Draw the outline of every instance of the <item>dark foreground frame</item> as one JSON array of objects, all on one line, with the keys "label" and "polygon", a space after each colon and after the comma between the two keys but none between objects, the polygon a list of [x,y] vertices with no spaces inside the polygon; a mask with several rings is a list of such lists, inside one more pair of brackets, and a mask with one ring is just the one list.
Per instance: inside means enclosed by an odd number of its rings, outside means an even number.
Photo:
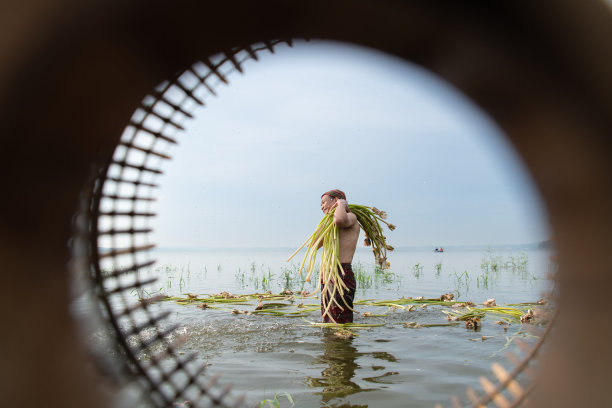
[{"label": "dark foreground frame", "polygon": [[[9,330],[2,338],[0,395],[5,406],[107,406],[108,402],[85,355],[75,324],[68,313],[69,251],[67,245],[83,187],[94,177],[93,171],[111,155],[136,106],[158,84],[195,63],[219,52],[281,38],[327,38],[369,46],[420,64],[454,85],[488,112],[504,130],[525,161],[545,201],[559,251],[560,315],[555,331],[555,341],[545,364],[546,374],[531,400],[537,406],[612,406],[607,390],[612,356],[605,290],[611,281],[606,253],[612,242],[612,147],[612,59],[607,41],[612,37],[610,10],[599,1],[548,1],[490,5],[475,1],[359,1],[334,2],[236,1],[226,4],[184,0],[143,2],[57,0],[32,4],[22,11],[7,10],[4,15],[0,81],[0,133],[2,137],[2,252],[5,327]],[[578,327],[598,327],[598,336]]]}]

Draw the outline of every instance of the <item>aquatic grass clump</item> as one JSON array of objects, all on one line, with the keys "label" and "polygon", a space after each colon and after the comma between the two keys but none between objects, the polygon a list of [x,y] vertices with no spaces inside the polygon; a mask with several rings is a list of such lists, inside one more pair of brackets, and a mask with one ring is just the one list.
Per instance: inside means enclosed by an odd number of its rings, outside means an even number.
[{"label": "aquatic grass clump", "polygon": [[280,402],[279,397],[283,397],[282,396],[286,397],[290,404],[291,404],[289,408],[294,407],[295,403],[292,397],[289,393],[284,392],[280,392],[275,394],[273,399],[265,399],[259,402],[259,408],[264,408],[268,407],[275,408],[280,408]]},{"label": "aquatic grass clump", "polygon": [[503,264],[502,257],[500,256],[494,256],[492,248],[488,248],[486,253],[482,260],[481,265],[481,269],[486,272],[499,272]]},{"label": "aquatic grass clump", "polygon": [[[253,261],[248,269],[244,269],[239,267],[234,275],[236,282],[242,290],[249,287],[258,290],[269,291],[283,289],[294,290],[302,292],[307,286],[303,279],[298,275],[298,266],[293,264],[287,267],[281,267],[279,273],[274,273],[272,268],[262,263],[257,269]],[[315,289],[308,286],[309,290]]]},{"label": "aquatic grass clump", "polygon": [[401,276],[388,269],[383,269],[379,266],[370,264],[365,266],[362,262],[357,262],[353,264],[353,270],[357,286],[357,289],[367,289],[383,287],[401,282]]},{"label": "aquatic grass clump", "polygon": [[485,274],[478,276],[476,281],[477,283],[477,287],[479,288],[483,287],[482,288],[488,289],[489,285],[489,278],[488,274]]},{"label": "aquatic grass clump", "polygon": [[374,279],[373,274],[367,273],[363,267],[355,267],[353,269],[356,282],[358,289],[367,289],[371,288],[374,284]]},{"label": "aquatic grass clump", "polygon": [[[314,268],[315,270],[310,283],[305,282],[298,272],[299,265],[292,264],[286,267],[281,267],[279,272],[275,273],[270,267],[263,265],[255,271],[241,268],[238,268],[234,275],[236,283],[241,290],[251,288],[255,290],[272,291],[283,289],[302,292],[306,289],[310,291],[314,291],[316,287],[312,286],[312,281],[317,282],[317,270],[320,266],[317,262]],[[383,287],[391,285],[399,285],[402,279],[400,275],[388,269],[383,269],[376,265],[358,261],[353,263],[352,269],[356,280],[357,289],[367,289]]]},{"label": "aquatic grass clump", "polygon": [[470,278],[469,274],[467,270],[460,274],[455,271],[452,275],[448,277],[453,279],[455,283],[455,290],[457,293],[457,297],[459,297],[461,292],[460,291],[463,287],[467,293],[470,289]]},{"label": "aquatic grass clump", "polygon": [[440,262],[434,265],[435,273],[436,277],[440,277],[439,276],[442,269],[442,263]]},{"label": "aquatic grass clump", "polygon": [[416,263],[413,267],[413,273],[414,277],[418,279],[420,278],[424,268],[420,263]]},{"label": "aquatic grass clump", "polygon": [[[328,316],[334,323],[335,321],[328,311],[334,303],[342,309],[347,308],[352,309],[345,300],[344,294],[348,289],[340,274],[344,272],[339,260],[339,230],[334,221],[335,207],[323,217],[313,234],[287,259],[287,263],[303,248],[307,245],[307,250],[299,269],[299,275],[306,264],[306,282],[309,282],[315,266],[318,248],[322,246],[322,251],[319,272],[319,281],[315,293],[320,292],[323,309],[322,316]],[[353,204],[349,204],[348,208],[356,217],[360,227],[366,233],[365,244],[372,247],[376,263],[383,269],[388,268],[387,251],[392,251],[393,247],[386,244],[386,238],[383,234],[380,222],[384,223],[391,230],[395,230],[395,226],[385,221],[387,214],[376,208]],[[343,304],[341,305],[336,298],[336,293],[339,293]]]},{"label": "aquatic grass clump", "polygon": [[526,279],[530,277],[528,271],[529,257],[524,252],[519,255],[515,256],[511,254],[505,259],[501,256],[494,256],[493,251],[490,247],[482,258],[481,265],[481,270],[486,273],[493,272],[497,273],[502,270],[508,270],[514,273],[519,273],[522,279]]}]

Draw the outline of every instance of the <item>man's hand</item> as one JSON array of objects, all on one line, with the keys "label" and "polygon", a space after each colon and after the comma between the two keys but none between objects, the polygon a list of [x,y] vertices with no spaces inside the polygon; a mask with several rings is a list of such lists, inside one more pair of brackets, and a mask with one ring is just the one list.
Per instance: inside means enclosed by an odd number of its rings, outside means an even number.
[{"label": "man's hand", "polygon": [[334,208],[339,207],[344,208],[345,211],[348,211],[348,204],[347,200],[343,199],[337,199],[333,207],[331,208]]},{"label": "man's hand", "polygon": [[349,213],[348,204],[346,200],[342,199],[337,199],[335,204],[336,210],[334,213],[334,222],[338,227],[345,228],[351,227],[356,222],[356,218],[354,214]]}]

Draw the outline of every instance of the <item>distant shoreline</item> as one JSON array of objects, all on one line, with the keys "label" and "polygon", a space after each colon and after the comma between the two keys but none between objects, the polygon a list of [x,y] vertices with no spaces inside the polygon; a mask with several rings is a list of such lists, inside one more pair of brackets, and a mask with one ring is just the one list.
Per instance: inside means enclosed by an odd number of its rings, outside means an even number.
[{"label": "distant shoreline", "polygon": [[[216,251],[223,252],[233,252],[250,251],[254,252],[265,251],[285,251],[291,253],[297,248],[293,247],[158,247],[151,250],[155,252],[212,252]],[[543,245],[543,241],[538,243],[495,245],[454,245],[442,246],[445,252],[474,251],[500,250],[501,251],[550,249],[550,247]],[[402,247],[395,247],[395,252],[433,252],[436,246],[404,246]],[[365,251],[370,251],[369,247],[364,247],[360,245],[356,250],[360,252]],[[98,248],[102,253],[110,250],[107,248]]]}]

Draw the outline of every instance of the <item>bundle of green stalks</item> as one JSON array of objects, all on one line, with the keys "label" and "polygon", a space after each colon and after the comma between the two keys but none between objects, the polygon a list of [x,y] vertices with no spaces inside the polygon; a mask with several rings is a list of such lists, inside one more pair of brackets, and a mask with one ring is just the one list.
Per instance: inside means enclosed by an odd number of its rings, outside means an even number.
[{"label": "bundle of green stalks", "polygon": [[376,263],[383,269],[388,269],[390,265],[387,259],[387,251],[391,252],[394,248],[386,243],[386,238],[383,234],[382,228],[380,224],[382,222],[392,231],[396,228],[395,225],[391,224],[386,221],[387,213],[376,208],[353,204],[349,204],[350,211],[355,214],[361,228],[365,233],[364,246],[372,246],[373,253]]},{"label": "bundle of green stalks", "polygon": [[[310,282],[311,276],[315,266],[317,250],[321,245],[322,251],[319,274],[320,278],[316,289],[313,294],[320,292],[323,308],[323,316],[329,316],[331,320],[335,321],[328,311],[334,303],[339,307],[354,310],[345,302],[344,293],[348,289],[340,274],[344,274],[339,258],[339,231],[334,222],[335,208],[323,217],[315,231],[287,260],[288,263],[304,246],[308,248],[299,269],[299,275],[306,264],[306,282]],[[395,226],[385,221],[387,214],[374,207],[369,207],[360,205],[348,204],[349,210],[354,213],[361,228],[365,233],[365,246],[372,246],[376,263],[383,269],[390,267],[387,261],[387,251],[392,251],[393,247],[386,244],[386,238],[383,234],[381,222],[385,224],[390,230],[394,230]],[[343,304],[339,304],[336,298],[336,293],[340,294]]]}]

